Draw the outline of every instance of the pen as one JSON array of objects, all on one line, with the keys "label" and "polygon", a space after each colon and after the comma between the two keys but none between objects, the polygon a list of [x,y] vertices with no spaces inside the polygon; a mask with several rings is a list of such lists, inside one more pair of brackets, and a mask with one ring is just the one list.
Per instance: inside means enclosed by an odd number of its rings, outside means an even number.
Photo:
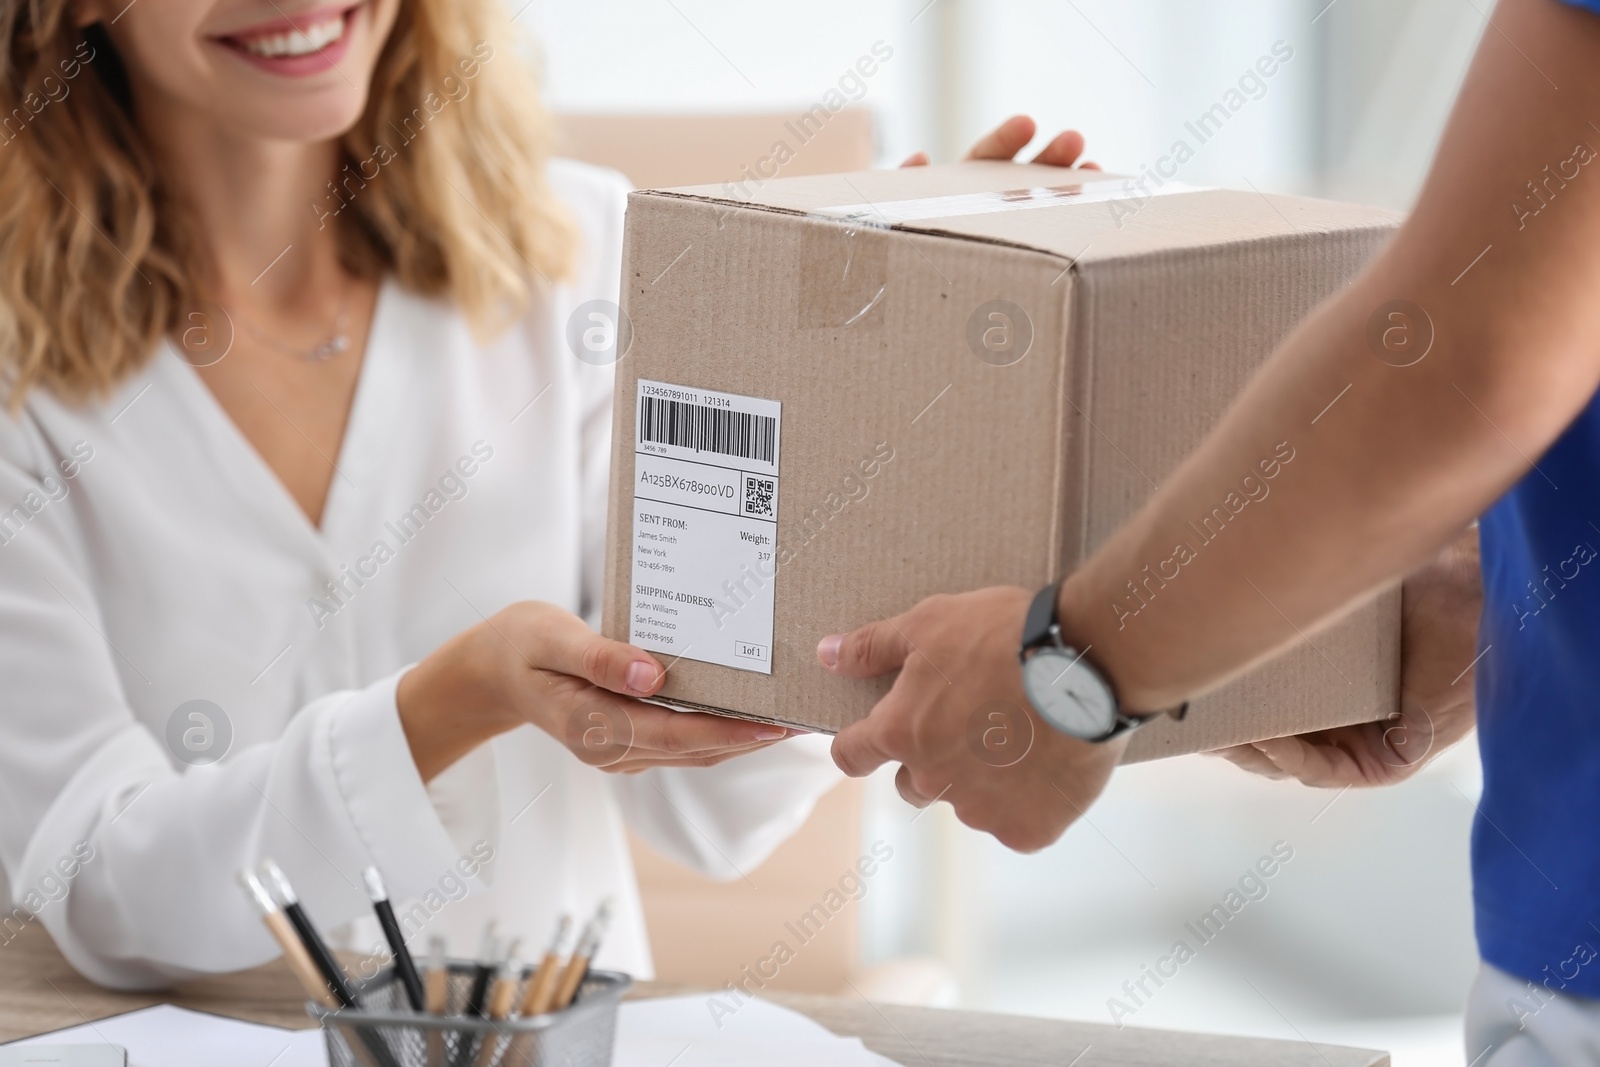
[{"label": "pen", "polygon": [[261,862],[260,869],[265,878],[275,889],[284,914],[288,917],[308,953],[342,1007],[356,1007],[357,1002],[342,971],[311,922],[283,871],[271,859]]},{"label": "pen", "polygon": [[[482,1017],[491,981],[504,957],[505,942],[495,934],[496,922],[492,919],[486,926],[463,1014],[469,1017]],[[451,1058],[452,1067],[471,1062],[479,1039],[462,1030]]]},{"label": "pen", "polygon": [[[336,967],[330,973],[339,981],[337,986],[329,978],[330,970],[317,965],[309,946],[315,943],[326,954],[326,949],[296,902],[292,913],[287,905],[280,905],[256,874],[246,869],[239,872],[238,879],[255,901],[265,924],[278,942],[291,969],[310,997],[324,1007],[334,1011],[353,1006],[354,1000]],[[365,1067],[397,1067],[393,1058],[371,1033],[359,1032],[349,1047],[357,1060]],[[280,883],[280,892],[293,902],[294,895],[280,869],[270,865]],[[339,995],[339,988],[344,989],[344,998]],[[305,936],[308,929],[311,936],[310,940]]]},{"label": "pen", "polygon": [[481,1016],[489,985],[501,957],[502,941],[495,935],[496,924],[492,919],[485,929],[472,984],[465,1009],[465,1014],[474,1017]]},{"label": "pen", "polygon": [[571,925],[571,916],[563,915],[558,922],[556,931],[540,964],[529,984],[519,1009],[519,1016],[539,1015],[548,1011],[562,968],[562,955]]},{"label": "pen", "polygon": [[[447,1011],[449,995],[449,976],[446,960],[446,941],[441,935],[432,935],[429,940],[425,989],[425,1010],[431,1015],[442,1015]],[[437,1067],[443,1063],[444,1031],[437,1028],[429,1028],[427,1036],[427,1054],[426,1061],[429,1067]]]},{"label": "pen", "polygon": [[[518,954],[518,943],[514,942],[500,968],[491,990],[486,1007],[487,1018],[497,1022],[508,1018],[515,1004],[517,988],[521,977],[523,966]],[[500,1034],[485,1034],[473,1067],[488,1067],[493,1061],[502,1039]]]},{"label": "pen", "polygon": [[363,873],[363,878],[372,901],[375,912],[393,956],[395,971],[413,1011],[424,1010],[424,993],[421,981],[388,897],[381,874],[376,867],[368,867]]},{"label": "pen", "polygon": [[568,962],[556,991],[551,1007],[557,1010],[565,1009],[575,1000],[588,973],[590,963],[604,937],[610,918],[611,902],[608,898],[602,902],[594,916],[586,926],[572,957]]},{"label": "pen", "polygon": [[327,1008],[336,1010],[342,1006],[331,991],[306,950],[302,941],[278,904],[253,872],[245,869],[238,872],[238,880],[254,901],[264,924],[278,944],[291,971],[310,997]]}]

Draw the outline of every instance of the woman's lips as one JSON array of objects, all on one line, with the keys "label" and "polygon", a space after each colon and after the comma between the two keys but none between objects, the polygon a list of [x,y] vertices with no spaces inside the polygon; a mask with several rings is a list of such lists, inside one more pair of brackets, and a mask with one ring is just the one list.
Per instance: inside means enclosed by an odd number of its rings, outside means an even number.
[{"label": "woman's lips", "polygon": [[360,4],[334,7],[324,7],[305,12],[291,18],[260,24],[213,39],[258,68],[274,74],[295,77],[312,75],[336,66],[346,53],[355,31]]}]

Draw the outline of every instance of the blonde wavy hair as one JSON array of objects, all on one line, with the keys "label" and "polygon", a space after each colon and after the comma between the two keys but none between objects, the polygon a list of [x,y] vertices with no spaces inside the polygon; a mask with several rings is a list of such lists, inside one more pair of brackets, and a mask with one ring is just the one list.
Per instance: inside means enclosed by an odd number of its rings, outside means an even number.
[{"label": "blonde wavy hair", "polygon": [[[202,296],[203,254],[182,201],[166,186],[132,119],[127,79],[109,39],[97,25],[79,29],[68,15],[69,0],[0,0],[0,383],[13,409],[39,384],[74,403],[102,396],[146,363]],[[538,284],[567,276],[577,238],[544,178],[552,131],[530,74],[515,55],[497,59],[491,41],[510,42],[513,34],[500,0],[405,0],[376,66],[369,99],[360,121],[342,138],[343,166],[324,206],[308,205],[323,224],[336,226],[343,265],[362,278],[391,273],[409,290],[453,300],[485,335],[505,325]]]}]

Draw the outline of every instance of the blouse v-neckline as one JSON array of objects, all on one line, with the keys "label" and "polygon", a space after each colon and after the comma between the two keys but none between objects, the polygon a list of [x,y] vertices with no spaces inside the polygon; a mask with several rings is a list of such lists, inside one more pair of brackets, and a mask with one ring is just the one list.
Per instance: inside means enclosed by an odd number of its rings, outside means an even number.
[{"label": "blouse v-neckline", "polygon": [[239,428],[195,369],[175,351],[169,339],[163,341],[162,357],[180,388],[188,393],[189,404],[203,422],[205,435],[222,451],[225,473],[240,472],[249,484],[226,478],[246,505],[322,555],[354,516],[360,493],[365,492],[360,480],[379,476],[382,467],[369,461],[379,424],[378,413],[369,410],[377,403],[388,361],[382,356],[389,342],[388,325],[394,298],[392,279],[384,278],[379,284],[356,384],[319,524],[314,524],[273,468]]}]

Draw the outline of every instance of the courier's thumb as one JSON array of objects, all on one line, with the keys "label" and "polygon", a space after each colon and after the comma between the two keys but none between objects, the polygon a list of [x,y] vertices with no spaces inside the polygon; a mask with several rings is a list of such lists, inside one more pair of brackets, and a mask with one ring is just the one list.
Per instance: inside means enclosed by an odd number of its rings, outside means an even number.
[{"label": "courier's thumb", "polygon": [[912,650],[910,643],[888,619],[863,626],[846,634],[827,636],[820,641],[817,650],[819,662],[833,672],[847,677],[864,678],[874,677],[900,668]]}]

